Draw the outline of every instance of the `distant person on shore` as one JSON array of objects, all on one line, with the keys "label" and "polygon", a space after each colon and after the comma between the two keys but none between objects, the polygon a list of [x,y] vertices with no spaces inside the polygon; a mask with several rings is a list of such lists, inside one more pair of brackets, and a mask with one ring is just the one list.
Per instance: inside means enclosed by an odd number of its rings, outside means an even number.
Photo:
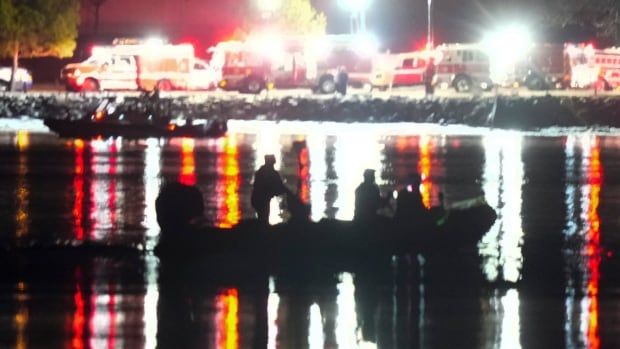
[{"label": "distant person on shore", "polygon": [[364,172],[364,181],[355,189],[355,202],[354,221],[371,221],[376,219],[378,209],[385,205],[386,200],[381,197],[379,187],[375,181],[375,170],[371,169],[366,169]]},{"label": "distant person on shore", "polygon": [[434,94],[434,80],[436,72],[436,68],[433,57],[430,57],[423,76],[424,80],[425,92],[426,98],[432,98]]},{"label": "distant person on shore", "polygon": [[273,197],[289,192],[288,190],[284,185],[282,180],[279,174],[274,167],[276,160],[274,155],[265,155],[264,159],[265,163],[255,172],[253,188],[251,195],[251,203],[256,212],[257,212],[258,220],[267,224],[269,223],[270,209],[270,202]]},{"label": "distant person on shore", "polygon": [[337,93],[342,94],[340,95],[345,96],[347,92],[348,78],[348,74],[346,68],[342,65],[338,70],[336,78],[336,84],[335,88]]},{"label": "distant person on shore", "polygon": [[408,175],[406,186],[398,191],[396,211],[394,217],[395,221],[399,223],[414,223],[427,218],[428,211],[424,205],[420,191],[421,179],[419,173],[413,172]]}]

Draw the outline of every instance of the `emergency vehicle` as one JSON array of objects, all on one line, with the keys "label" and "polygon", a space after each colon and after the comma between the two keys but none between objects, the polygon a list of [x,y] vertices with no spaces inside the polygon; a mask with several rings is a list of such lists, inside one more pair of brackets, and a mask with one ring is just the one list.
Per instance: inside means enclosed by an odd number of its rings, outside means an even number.
[{"label": "emergency vehicle", "polygon": [[445,44],[429,51],[417,51],[388,55],[379,61],[375,71],[372,75],[372,85],[382,90],[388,86],[409,86],[423,84],[425,71],[430,60],[433,59],[436,66],[435,83],[443,88],[453,87],[459,92],[470,92],[476,85],[485,90],[490,89],[493,85],[490,74],[490,67],[489,58],[480,45],[474,44]]},{"label": "emergency vehicle", "polygon": [[209,88],[217,77],[215,73],[206,62],[195,59],[193,47],[188,44],[175,45],[149,41],[143,42],[138,42],[130,40],[116,40],[112,46],[98,46],[93,48],[91,57],[80,63],[67,64],[61,71],[61,80],[68,90],[77,91],[122,90],[139,90],[150,91],[154,90],[199,89]]},{"label": "emergency vehicle", "polygon": [[387,54],[377,57],[373,73],[371,77],[372,88],[385,89],[390,86],[396,87],[403,86],[409,86],[423,84],[424,80],[424,74],[426,70],[429,58],[432,56],[426,51],[416,51],[394,54]]},{"label": "emergency vehicle", "polygon": [[347,35],[292,37],[282,38],[275,36],[253,37],[245,41],[232,41],[222,42],[208,50],[212,53],[211,66],[221,71],[220,88],[248,93],[258,93],[270,86],[278,88],[311,88],[323,93],[334,93],[339,69],[346,69],[349,85],[368,85],[372,68],[372,48],[363,46],[357,37]]},{"label": "emergency vehicle", "polygon": [[620,88],[620,48],[595,49],[592,45],[576,45],[568,44],[566,51],[570,60],[571,82],[571,87],[578,88],[587,88],[595,86],[604,89]]},{"label": "emergency vehicle", "polygon": [[439,60],[436,63],[436,82],[441,88],[453,87],[459,92],[468,92],[473,90],[476,86],[484,90],[488,90],[492,88],[493,84],[490,73],[490,61],[481,44],[444,44],[435,48],[436,54]]},{"label": "emergency vehicle", "polygon": [[531,90],[539,90],[556,88],[556,89],[568,87],[570,84],[570,74],[569,59],[565,51],[565,45],[561,44],[534,44],[530,49],[524,61],[518,64],[516,70],[518,78],[517,84],[522,85]]}]

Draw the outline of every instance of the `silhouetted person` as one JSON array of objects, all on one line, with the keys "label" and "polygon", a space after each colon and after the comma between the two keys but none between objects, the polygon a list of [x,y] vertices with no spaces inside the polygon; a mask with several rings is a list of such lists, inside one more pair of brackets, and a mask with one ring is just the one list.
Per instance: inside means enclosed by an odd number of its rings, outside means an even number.
[{"label": "silhouetted person", "polygon": [[428,212],[423,203],[421,194],[419,189],[421,182],[421,178],[417,171],[408,175],[408,180],[405,187],[398,191],[397,204],[396,210],[394,218],[398,223],[411,223],[422,218]]},{"label": "silhouetted person", "polygon": [[270,212],[270,202],[273,197],[283,194],[287,191],[278,172],[275,170],[274,166],[276,161],[274,155],[265,155],[265,164],[258,169],[255,174],[253,187],[251,197],[251,201],[252,207],[256,210],[259,221],[263,222],[268,224]]},{"label": "silhouetted person", "polygon": [[348,74],[345,67],[340,67],[337,74],[336,79],[336,84],[335,88],[337,92],[344,96],[347,92],[348,78]]},{"label": "silhouetted person", "polygon": [[425,91],[426,97],[432,97],[434,93],[434,79],[436,72],[436,67],[434,61],[434,60],[431,56],[424,72],[424,81]]},{"label": "silhouetted person", "polygon": [[372,220],[377,218],[377,210],[382,206],[383,202],[382,198],[381,198],[379,186],[375,183],[375,171],[371,169],[364,170],[364,181],[355,189],[355,204],[354,219],[355,221],[366,220]]}]

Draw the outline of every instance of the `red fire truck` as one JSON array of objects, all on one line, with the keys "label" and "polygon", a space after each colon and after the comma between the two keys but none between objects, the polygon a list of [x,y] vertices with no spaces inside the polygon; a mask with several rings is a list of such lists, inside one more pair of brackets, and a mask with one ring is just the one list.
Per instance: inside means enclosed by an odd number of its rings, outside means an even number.
[{"label": "red fire truck", "polygon": [[364,43],[363,38],[347,35],[294,37],[281,38],[276,35],[253,36],[245,41],[232,41],[222,42],[208,50],[212,53],[211,66],[221,71],[220,88],[248,93],[258,93],[267,87],[288,88],[311,88],[323,93],[334,93],[338,69],[346,69],[351,85],[368,85],[372,68],[373,45]]},{"label": "red fire truck", "polygon": [[567,45],[566,51],[570,59],[571,67],[571,86],[575,88],[580,88],[599,87],[602,89],[610,89],[620,87],[620,48],[595,49],[592,45]]}]

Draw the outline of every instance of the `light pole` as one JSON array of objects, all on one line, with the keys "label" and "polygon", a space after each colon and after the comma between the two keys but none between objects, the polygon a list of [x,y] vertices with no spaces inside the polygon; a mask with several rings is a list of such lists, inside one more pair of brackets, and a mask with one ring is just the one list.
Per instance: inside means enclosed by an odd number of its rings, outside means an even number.
[{"label": "light pole", "polygon": [[433,43],[432,26],[432,0],[427,0],[427,16],[428,14],[427,23],[428,27],[427,28],[427,49],[432,49],[434,45]]},{"label": "light pole", "polygon": [[371,0],[339,0],[340,6],[345,10],[350,12],[350,29],[352,34],[359,33],[366,33],[366,12],[370,6]]}]

